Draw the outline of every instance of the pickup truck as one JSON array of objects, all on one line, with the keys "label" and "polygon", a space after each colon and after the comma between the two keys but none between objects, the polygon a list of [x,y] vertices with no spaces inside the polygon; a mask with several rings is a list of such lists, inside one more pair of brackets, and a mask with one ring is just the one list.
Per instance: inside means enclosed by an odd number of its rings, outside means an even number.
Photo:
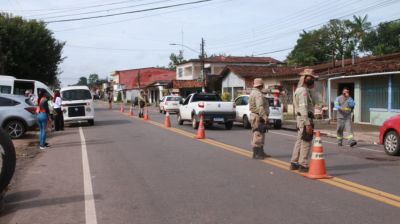
[{"label": "pickup truck", "polygon": [[206,126],[212,126],[213,123],[224,124],[226,129],[228,130],[232,129],[234,120],[236,116],[235,105],[233,102],[223,102],[218,94],[210,93],[193,93],[188,96],[179,109],[178,120],[178,125],[183,125],[184,121],[191,121],[193,129],[197,129],[199,124],[201,114],[205,115],[204,116],[204,121]]}]

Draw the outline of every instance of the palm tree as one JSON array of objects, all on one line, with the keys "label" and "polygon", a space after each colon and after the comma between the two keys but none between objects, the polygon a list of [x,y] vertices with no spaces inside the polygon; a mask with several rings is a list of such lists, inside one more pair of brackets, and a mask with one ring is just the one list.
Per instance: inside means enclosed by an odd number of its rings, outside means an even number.
[{"label": "palm tree", "polygon": [[362,51],[363,51],[363,47],[362,47],[361,43],[363,39],[369,30],[371,30],[371,24],[368,20],[368,15],[363,16],[365,17],[359,16],[355,16],[355,14],[353,17],[353,21],[351,25],[353,35],[354,47],[355,54],[358,49]]}]

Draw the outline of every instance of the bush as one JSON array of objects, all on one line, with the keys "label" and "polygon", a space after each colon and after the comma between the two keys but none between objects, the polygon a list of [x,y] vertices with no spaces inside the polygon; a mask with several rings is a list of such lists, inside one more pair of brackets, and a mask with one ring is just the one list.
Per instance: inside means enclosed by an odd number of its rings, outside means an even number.
[{"label": "bush", "polygon": [[230,97],[231,98],[229,93],[228,92],[224,92],[221,97],[222,101],[230,101]]}]

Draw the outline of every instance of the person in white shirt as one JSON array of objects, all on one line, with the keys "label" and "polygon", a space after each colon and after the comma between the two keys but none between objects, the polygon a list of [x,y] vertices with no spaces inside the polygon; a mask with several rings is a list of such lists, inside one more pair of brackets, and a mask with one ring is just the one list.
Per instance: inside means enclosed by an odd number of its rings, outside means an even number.
[{"label": "person in white shirt", "polygon": [[63,113],[61,108],[62,102],[62,100],[60,96],[60,92],[57,90],[56,89],[54,96],[54,102],[53,107],[55,112],[54,117],[55,131],[65,130],[64,129],[64,122]]}]

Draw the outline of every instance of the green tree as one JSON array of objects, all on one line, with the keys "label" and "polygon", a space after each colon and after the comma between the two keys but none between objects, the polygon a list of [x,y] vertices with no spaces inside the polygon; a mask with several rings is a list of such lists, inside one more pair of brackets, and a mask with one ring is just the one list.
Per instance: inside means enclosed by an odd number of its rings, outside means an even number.
[{"label": "green tree", "polygon": [[381,55],[393,53],[400,52],[400,21],[394,21],[392,22],[380,23],[377,28],[377,29],[372,31],[366,35],[363,41],[363,46],[366,51],[372,52],[373,55]]},{"label": "green tree", "polygon": [[352,42],[354,47],[355,55],[357,55],[357,50],[364,51],[362,41],[371,30],[372,29],[371,24],[368,20],[368,15],[363,16],[365,17],[357,16],[353,16],[353,20],[350,25],[352,29]]},{"label": "green tree", "polygon": [[20,78],[31,79],[38,80],[50,85],[56,84],[58,81],[57,75],[59,74],[58,66],[63,61],[62,54],[64,43],[57,40],[53,37],[53,33],[49,30],[43,22],[39,22],[35,20],[26,20],[20,17],[15,17],[8,14],[0,14],[0,61],[1,67],[0,72]]},{"label": "green tree", "polygon": [[80,78],[76,85],[88,85],[88,81],[87,78],[82,76],[81,78],[80,76]]},{"label": "green tree", "polygon": [[176,65],[177,65],[183,62],[184,61],[183,52],[180,50],[178,55],[177,55],[174,53],[171,54],[169,58],[170,60],[168,67],[171,70],[176,70]]},{"label": "green tree", "polygon": [[92,87],[100,84],[100,80],[98,74],[92,73],[94,74],[90,74],[88,80],[88,84],[91,88]]}]

